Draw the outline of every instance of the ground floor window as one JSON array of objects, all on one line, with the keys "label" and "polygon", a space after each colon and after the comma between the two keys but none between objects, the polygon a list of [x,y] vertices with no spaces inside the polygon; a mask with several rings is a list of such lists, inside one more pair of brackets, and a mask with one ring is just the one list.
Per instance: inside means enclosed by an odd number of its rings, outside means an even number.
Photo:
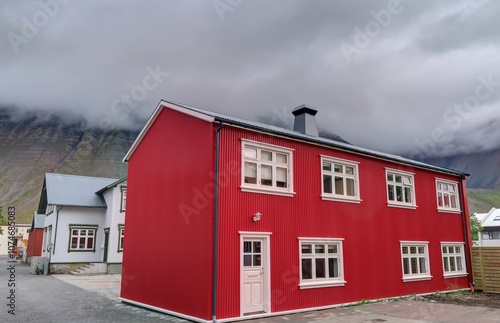
[{"label": "ground floor window", "polygon": [[96,225],[70,225],[69,251],[90,251],[95,252],[95,246],[96,234],[98,226]]},{"label": "ground floor window", "polygon": [[401,242],[402,269],[403,273],[403,281],[422,280],[431,279],[429,261],[428,242]]},{"label": "ground floor window", "polygon": [[344,279],[343,268],[342,239],[337,239],[299,238],[300,270],[300,288],[307,288],[337,286],[344,286],[346,283]]},{"label": "ground floor window", "polygon": [[442,243],[442,254],[444,277],[450,276],[466,275],[465,264],[464,247],[462,243],[456,244]]}]

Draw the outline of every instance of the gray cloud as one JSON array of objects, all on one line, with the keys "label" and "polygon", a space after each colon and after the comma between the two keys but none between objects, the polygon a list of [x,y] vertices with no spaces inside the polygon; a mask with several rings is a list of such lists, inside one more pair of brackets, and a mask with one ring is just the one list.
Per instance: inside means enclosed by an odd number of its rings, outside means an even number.
[{"label": "gray cloud", "polygon": [[[215,1],[87,1],[38,0],[0,2],[0,106],[13,106],[28,110],[73,111],[87,119],[89,124],[107,127],[142,127],[141,121],[148,117],[161,98],[249,119],[273,115],[273,110],[290,111],[299,104],[308,103],[318,108],[319,127],[337,134],[355,144],[398,154],[429,155],[448,155],[458,150],[470,152],[500,147],[498,124],[500,68],[498,61],[500,20],[494,18],[500,13],[500,4],[490,1],[449,1],[429,2],[404,0],[370,1],[219,1],[228,5],[230,9],[222,13],[214,8]],[[453,110],[456,104],[464,104],[469,96],[474,96],[480,77],[493,79],[492,91],[464,116]],[[36,29],[36,35],[29,38],[22,33],[27,21],[33,24],[43,17],[44,8],[51,5],[58,10]],[[12,47],[13,33],[27,40]],[[354,52],[346,58],[342,44],[351,46]],[[435,140],[441,131],[446,135]]]}]

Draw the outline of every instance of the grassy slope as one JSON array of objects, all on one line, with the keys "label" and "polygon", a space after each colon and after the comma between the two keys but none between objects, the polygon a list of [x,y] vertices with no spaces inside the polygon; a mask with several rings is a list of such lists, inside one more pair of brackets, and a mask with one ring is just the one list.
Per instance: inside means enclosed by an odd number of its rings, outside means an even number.
[{"label": "grassy slope", "polygon": [[469,204],[469,211],[471,215],[475,212],[480,213],[486,213],[491,210],[492,207],[500,208],[500,190],[476,189],[467,189]]}]

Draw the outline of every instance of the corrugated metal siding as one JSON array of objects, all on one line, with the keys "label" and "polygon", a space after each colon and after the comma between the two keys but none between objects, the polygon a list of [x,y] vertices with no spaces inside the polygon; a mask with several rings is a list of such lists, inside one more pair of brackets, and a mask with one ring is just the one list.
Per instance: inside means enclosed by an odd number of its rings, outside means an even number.
[{"label": "corrugated metal siding", "polygon": [[[445,290],[454,283],[459,287],[468,287],[466,278],[443,279],[440,245],[440,241],[463,241],[461,216],[457,214],[438,213],[435,192],[435,173],[348,153],[248,131],[232,127],[224,127],[221,133],[221,171],[236,163],[238,171],[230,175],[226,185],[221,187],[220,210],[220,238],[218,318],[240,317],[240,239],[238,231],[271,232],[271,307],[274,312],[388,297]],[[294,149],[293,169],[295,197],[286,197],[240,191],[241,138],[277,145]],[[342,287],[318,288],[302,290],[298,289],[299,277],[299,262],[298,237],[343,238],[344,266],[346,285]],[[321,184],[320,154],[351,160],[359,162],[361,204],[326,201],[320,199]],[[429,241],[430,262],[433,280],[407,283],[402,282],[400,240]],[[387,207],[385,176],[385,166],[415,172],[417,210]],[[252,215],[257,212],[263,213],[259,222],[252,222]],[[456,177],[439,174],[437,177],[459,181]]]},{"label": "corrugated metal siding", "polygon": [[[212,230],[213,198],[207,197],[203,191],[212,183],[214,129],[212,124],[199,120],[166,108],[155,122],[129,161],[127,195],[122,283],[121,296],[127,299],[206,319],[211,317]],[[187,213],[182,214],[178,208],[183,204]]]}]

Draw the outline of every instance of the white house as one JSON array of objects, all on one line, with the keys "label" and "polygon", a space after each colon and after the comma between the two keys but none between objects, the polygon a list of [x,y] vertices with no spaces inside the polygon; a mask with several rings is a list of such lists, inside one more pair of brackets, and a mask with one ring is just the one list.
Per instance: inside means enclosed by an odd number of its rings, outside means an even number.
[{"label": "white house", "polygon": [[46,173],[39,204],[38,213],[45,214],[44,233],[42,244],[42,257],[46,257],[46,262],[51,273],[85,273],[84,267],[94,264],[100,264],[100,272],[117,273],[121,272],[125,218],[126,194],[126,179],[116,179],[80,176]]},{"label": "white house", "polygon": [[478,238],[477,245],[482,246],[491,246],[500,247],[500,209],[493,208],[487,213],[475,213],[474,215],[479,221],[482,225],[483,229]]}]

